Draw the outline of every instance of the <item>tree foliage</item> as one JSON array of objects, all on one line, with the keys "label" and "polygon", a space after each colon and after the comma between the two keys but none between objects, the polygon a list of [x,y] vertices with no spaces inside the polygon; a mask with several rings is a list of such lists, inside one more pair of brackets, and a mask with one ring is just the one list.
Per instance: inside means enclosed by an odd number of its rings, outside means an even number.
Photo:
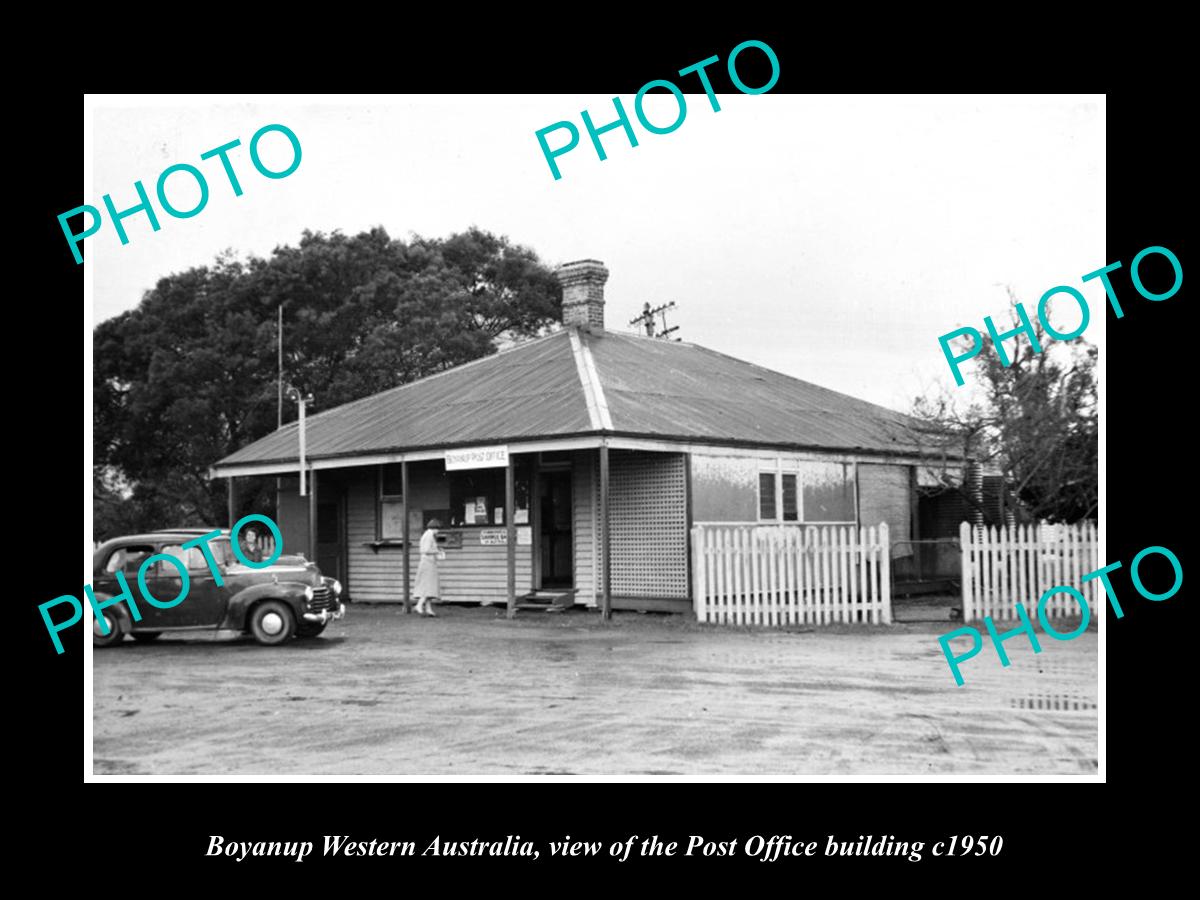
[{"label": "tree foliage", "polygon": [[[94,459],[97,467],[95,537],[134,529],[224,522],[225,485],[206,479],[211,463],[275,429],[277,423],[276,342],[278,308],[284,308],[284,380],[314,397],[314,411],[327,409],[489,354],[501,341],[541,333],[561,317],[561,291],[554,277],[531,250],[476,228],[446,238],[397,240],[378,228],[354,236],[305,232],[298,246],[278,247],[269,258],[239,260],[226,253],[210,265],[167,276],[146,293],[138,307],[100,324],[94,331]],[[243,511],[272,511],[269,479],[243,495]],[[295,403],[284,402],[284,422],[296,418]]]},{"label": "tree foliage", "polygon": [[[1081,340],[1060,343],[1050,339],[1035,319],[1034,328],[1044,352],[1036,354],[1025,336],[1005,344],[1012,364],[1006,367],[989,346],[974,361],[975,392],[964,400],[961,388],[941,387],[914,401],[912,414],[918,421],[919,441],[925,446],[940,446],[945,453],[939,471],[947,484],[961,485],[948,462],[953,456],[966,456],[1002,474],[1010,495],[1018,501],[1014,509],[1018,522],[1072,522],[1095,517],[1098,505],[1098,426],[1095,366],[1097,348]],[[1019,323],[1014,313],[1012,327]],[[969,504],[975,502],[964,492]]]}]

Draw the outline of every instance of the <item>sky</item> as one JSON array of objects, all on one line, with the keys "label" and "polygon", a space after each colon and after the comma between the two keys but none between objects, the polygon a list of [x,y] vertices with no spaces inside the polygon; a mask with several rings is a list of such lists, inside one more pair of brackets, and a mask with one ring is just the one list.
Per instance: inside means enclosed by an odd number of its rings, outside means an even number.
[{"label": "sky", "polygon": [[[616,118],[611,95],[143,97],[92,95],[85,118],[85,202],[101,208],[107,192],[118,210],[137,204],[133,182],[140,179],[151,196],[161,171],[184,162],[204,172],[211,192],[207,206],[193,218],[174,219],[157,209],[162,229],[155,233],[141,213],[124,220],[130,242],[122,247],[109,220],[85,243],[95,324],[134,307],[161,276],[211,263],[220,251],[262,256],[299,240],[303,230],[355,233],[380,225],[395,237],[448,235],[475,225],[532,248],[549,265],[590,257],[608,265],[606,326],[621,331],[646,303],[678,305],[669,320],[682,339],[902,411],[925,389],[954,382],[936,339],[964,324],[983,329],[983,316],[1005,313],[1007,284],[1032,312],[1045,290],[1070,285],[1086,295],[1093,314],[1085,339],[1102,344],[1105,296],[1097,280],[1082,285],[1081,276],[1112,261],[1105,258],[1105,132],[1103,96],[826,96],[718,94],[718,113],[703,94],[688,94],[685,120],[672,134],[651,135],[634,118],[632,96],[622,96],[640,144],[632,148],[620,128],[601,136],[609,158],[599,161],[579,116],[587,109],[597,126]],[[302,159],[294,174],[273,181],[258,174],[247,155],[250,138],[262,125],[287,125],[301,141]],[[554,180],[534,133],[560,120],[571,120],[581,132],[580,145],[557,159],[563,178]],[[229,155],[245,193],[235,198],[218,160],[200,161],[201,153],[236,139],[243,143]],[[272,132],[260,143],[264,165],[282,170],[292,158],[286,138]],[[650,122],[666,125],[679,114],[671,94],[650,94],[644,107]],[[185,174],[168,180],[171,202],[187,210],[199,195]],[[1066,332],[1079,320],[1069,303],[1051,317]],[[561,130],[548,137],[553,148],[566,138]]]}]

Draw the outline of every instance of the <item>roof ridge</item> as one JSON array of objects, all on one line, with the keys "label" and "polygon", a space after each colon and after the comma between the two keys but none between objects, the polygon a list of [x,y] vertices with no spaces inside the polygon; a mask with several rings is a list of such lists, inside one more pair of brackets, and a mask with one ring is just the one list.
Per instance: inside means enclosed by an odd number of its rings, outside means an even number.
[{"label": "roof ridge", "polygon": [[571,345],[576,365],[576,371],[580,381],[587,407],[590,422],[594,430],[614,430],[610,409],[605,394],[604,387],[589,346],[590,332],[576,327],[572,331]]},{"label": "roof ridge", "polygon": [[[370,401],[375,401],[382,397],[426,383],[441,376],[458,372],[481,363],[497,359],[505,355],[524,350],[537,344],[551,340],[569,330],[564,328],[546,335],[521,342],[515,345],[425,376],[419,379],[371,394],[307,416],[309,422],[324,416]],[[291,425],[296,425],[295,421],[282,426],[271,434],[276,434]]]}]

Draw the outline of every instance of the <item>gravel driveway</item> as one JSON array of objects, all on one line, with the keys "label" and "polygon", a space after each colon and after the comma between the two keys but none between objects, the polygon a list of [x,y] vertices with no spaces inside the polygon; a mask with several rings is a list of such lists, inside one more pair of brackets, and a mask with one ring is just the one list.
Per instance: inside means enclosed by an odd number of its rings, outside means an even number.
[{"label": "gravel driveway", "polygon": [[1005,642],[1012,664],[1002,669],[990,647],[963,666],[965,687],[956,687],[936,640],[952,623],[841,627],[789,632],[699,626],[680,616],[619,613],[605,626],[594,612],[521,613],[511,622],[495,607],[439,607],[436,620],[405,614],[394,606],[353,606],[319,638],[272,649],[225,633],[120,645],[94,654],[94,765],[96,774],[134,774],[659,775],[739,775],[982,773],[1097,773],[1097,635],[1094,628],[1069,643],[1042,638],[1043,653],[1035,656],[1023,636]]}]

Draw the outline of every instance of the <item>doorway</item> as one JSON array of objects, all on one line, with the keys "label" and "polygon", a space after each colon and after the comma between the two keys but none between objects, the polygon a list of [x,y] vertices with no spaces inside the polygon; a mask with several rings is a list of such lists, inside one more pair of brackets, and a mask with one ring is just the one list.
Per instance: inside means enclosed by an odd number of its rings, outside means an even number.
[{"label": "doorway", "polygon": [[343,546],[343,525],[344,495],[340,489],[328,491],[323,489],[318,495],[316,533],[316,562],[322,575],[335,578],[345,584],[347,580],[344,561]]},{"label": "doorway", "polygon": [[540,582],[542,588],[573,588],[572,473],[569,468],[540,471],[538,477],[539,517]]}]

